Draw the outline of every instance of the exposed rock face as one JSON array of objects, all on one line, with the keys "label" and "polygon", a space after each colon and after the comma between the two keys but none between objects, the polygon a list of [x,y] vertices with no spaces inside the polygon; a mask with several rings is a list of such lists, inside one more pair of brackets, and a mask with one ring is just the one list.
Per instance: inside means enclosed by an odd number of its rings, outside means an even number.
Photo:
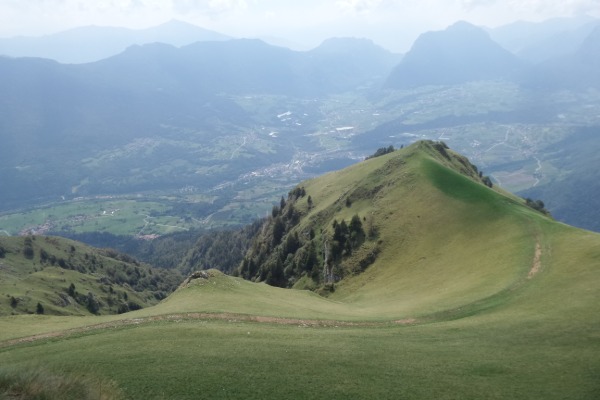
[{"label": "exposed rock face", "polygon": [[207,280],[214,276],[213,272],[209,270],[203,270],[201,271],[196,271],[194,272],[183,281],[179,288],[184,288],[189,286],[192,281],[200,279]]}]

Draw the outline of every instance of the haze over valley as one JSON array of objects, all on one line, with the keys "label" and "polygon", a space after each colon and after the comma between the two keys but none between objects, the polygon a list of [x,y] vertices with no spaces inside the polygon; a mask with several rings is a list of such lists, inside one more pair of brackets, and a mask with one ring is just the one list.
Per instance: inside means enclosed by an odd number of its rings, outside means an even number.
[{"label": "haze over valley", "polygon": [[[595,151],[575,168],[564,165],[577,152],[591,149],[583,137],[598,125],[597,30],[590,29],[598,20],[588,19],[543,22],[523,29],[518,25],[498,28],[490,33],[462,21],[442,31],[423,33],[405,55],[394,54],[366,39],[330,38],[313,50],[298,52],[256,40],[239,39],[212,41],[215,36],[180,22],[172,22],[150,31],[169,39],[186,33],[189,41],[202,36],[210,40],[179,46],[157,43],[134,45],[109,58],[85,64],[62,64],[38,58],[3,58],[0,63],[3,72],[2,91],[2,178],[2,230],[14,234],[50,223],[53,233],[63,230],[57,218],[18,219],[10,211],[51,204],[62,208],[70,201],[101,203],[108,199],[104,212],[117,199],[155,200],[164,205],[160,211],[183,222],[169,224],[176,230],[248,223],[268,211],[272,202],[300,180],[357,162],[381,146],[408,144],[418,139],[442,139],[480,165],[498,184],[511,191],[544,198],[556,219],[590,229],[600,229],[588,216],[599,208],[591,195],[584,206],[551,194],[570,184],[584,191],[596,187],[594,172],[589,172]],[[492,37],[510,46],[505,38],[538,30],[540,46],[558,33],[581,31],[585,26],[586,38],[573,38],[570,49],[560,54],[549,53],[543,61],[534,63],[503,48]],[[165,229],[141,231],[146,221],[140,217],[127,233],[165,234]],[[66,35],[79,32],[68,33],[40,38],[46,50],[54,47],[47,42],[57,40],[61,49]],[[92,42],[111,42],[108,28],[94,31]],[[570,151],[557,156],[550,148],[568,142]],[[88,225],[74,231],[100,230]],[[186,43],[184,36],[173,43]],[[51,209],[45,215],[57,214]]]}]

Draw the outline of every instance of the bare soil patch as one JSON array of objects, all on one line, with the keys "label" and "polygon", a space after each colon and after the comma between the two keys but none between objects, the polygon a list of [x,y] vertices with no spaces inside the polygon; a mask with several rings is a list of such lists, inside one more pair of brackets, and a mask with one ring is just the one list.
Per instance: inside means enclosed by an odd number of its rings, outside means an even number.
[{"label": "bare soil patch", "polygon": [[542,249],[540,244],[539,241],[536,244],[535,252],[532,267],[528,274],[528,279],[530,279],[533,277],[540,271],[541,267],[541,261]]}]

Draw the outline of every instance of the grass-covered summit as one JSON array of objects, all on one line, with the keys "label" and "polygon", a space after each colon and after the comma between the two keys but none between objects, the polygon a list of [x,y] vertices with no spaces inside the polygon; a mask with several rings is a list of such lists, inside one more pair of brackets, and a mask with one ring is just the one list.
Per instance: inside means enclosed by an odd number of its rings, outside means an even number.
[{"label": "grass-covered summit", "polygon": [[345,169],[303,183],[289,193],[266,220],[238,271],[242,277],[278,286],[315,289],[324,294],[334,293],[333,298],[372,300],[375,308],[380,298],[395,299],[404,309],[416,304],[419,312],[434,312],[496,294],[517,284],[531,270],[536,247],[541,245],[540,223],[548,222],[548,218],[526,206],[522,200],[492,186],[488,179],[464,157],[454,152],[441,142],[422,141],[404,149],[367,160]]}]

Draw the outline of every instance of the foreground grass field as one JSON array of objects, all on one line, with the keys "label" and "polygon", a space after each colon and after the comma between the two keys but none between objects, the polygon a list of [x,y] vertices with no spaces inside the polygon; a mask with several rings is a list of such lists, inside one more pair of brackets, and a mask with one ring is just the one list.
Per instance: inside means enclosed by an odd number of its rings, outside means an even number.
[{"label": "foreground grass field", "polygon": [[2,353],[3,364],[25,371],[38,364],[69,374],[84,371],[93,376],[111,379],[122,388],[127,398],[342,398],[369,398],[492,399],[565,398],[592,399],[598,397],[598,338],[589,330],[578,332],[579,327],[551,324],[538,318],[532,320],[507,321],[496,317],[414,326],[358,327],[309,327],[293,324],[288,325],[227,321],[179,321],[143,323],[138,326],[82,334],[65,339],[18,346]]},{"label": "foreground grass field", "polygon": [[[559,224],[523,206],[518,199],[493,191],[458,174],[429,152],[411,152],[400,170],[406,178],[404,185],[392,186],[373,210],[380,225],[381,255],[364,273],[344,279],[327,299],[308,291],[282,289],[229,277],[212,270],[181,288],[158,305],[119,316],[87,317],[14,316],[0,319],[0,361],[12,376],[42,367],[66,377],[82,375],[119,387],[109,396],[137,399],[258,398],[521,399],[600,399],[600,236]],[[395,154],[367,163],[357,171],[330,176],[306,185],[318,208],[335,199],[340,187],[394,161]],[[340,213],[356,212],[341,207]]]}]

